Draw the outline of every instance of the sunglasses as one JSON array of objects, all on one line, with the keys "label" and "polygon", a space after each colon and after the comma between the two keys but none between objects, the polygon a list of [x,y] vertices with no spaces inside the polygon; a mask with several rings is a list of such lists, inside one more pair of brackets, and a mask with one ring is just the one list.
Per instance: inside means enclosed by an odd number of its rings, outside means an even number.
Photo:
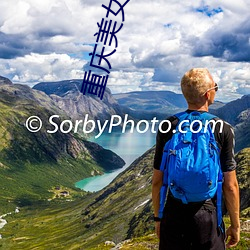
[{"label": "sunglasses", "polygon": [[206,92],[202,95],[204,95],[209,91],[215,89],[216,93],[218,91],[218,87],[219,88],[217,83],[215,83],[215,86],[206,90]]}]

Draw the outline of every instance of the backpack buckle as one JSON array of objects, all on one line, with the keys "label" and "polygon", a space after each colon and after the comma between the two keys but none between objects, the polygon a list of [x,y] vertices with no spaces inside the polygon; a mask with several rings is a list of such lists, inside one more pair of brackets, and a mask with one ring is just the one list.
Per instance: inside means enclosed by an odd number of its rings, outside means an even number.
[{"label": "backpack buckle", "polygon": [[170,149],[170,151],[169,155],[176,155],[176,150],[174,150]]}]

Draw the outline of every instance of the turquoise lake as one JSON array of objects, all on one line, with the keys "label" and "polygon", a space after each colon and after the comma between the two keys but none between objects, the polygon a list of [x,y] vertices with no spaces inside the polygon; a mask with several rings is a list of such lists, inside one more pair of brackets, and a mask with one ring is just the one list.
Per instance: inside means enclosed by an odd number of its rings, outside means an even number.
[{"label": "turquoise lake", "polygon": [[78,188],[88,191],[92,192],[100,190],[109,184],[116,176],[127,168],[131,163],[154,145],[155,143],[156,134],[149,130],[145,133],[139,133],[135,130],[132,134],[129,131],[124,133],[118,132],[106,133],[102,135],[98,138],[90,138],[90,141],[97,143],[103,147],[111,150],[120,156],[126,163],[124,167],[110,173],[105,173],[104,175],[91,177],[79,181],[74,185]]}]

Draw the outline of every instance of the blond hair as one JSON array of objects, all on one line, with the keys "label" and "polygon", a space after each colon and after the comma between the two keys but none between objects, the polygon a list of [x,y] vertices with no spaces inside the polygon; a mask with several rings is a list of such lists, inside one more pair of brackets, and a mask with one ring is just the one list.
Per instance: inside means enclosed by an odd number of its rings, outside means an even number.
[{"label": "blond hair", "polygon": [[184,96],[188,103],[192,104],[196,104],[202,102],[201,98],[207,90],[208,89],[212,87],[213,81],[212,77],[209,71],[205,68],[193,68],[184,74],[181,81],[181,86],[182,92]]}]

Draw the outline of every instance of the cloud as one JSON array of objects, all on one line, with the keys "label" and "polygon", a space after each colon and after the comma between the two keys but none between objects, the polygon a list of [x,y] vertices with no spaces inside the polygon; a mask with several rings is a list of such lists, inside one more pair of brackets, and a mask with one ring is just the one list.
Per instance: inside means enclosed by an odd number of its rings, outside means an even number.
[{"label": "cloud", "polygon": [[250,62],[250,39],[249,41],[250,33],[250,19],[240,22],[237,27],[233,29],[224,31],[219,25],[215,29],[207,31],[207,32],[204,36],[197,40],[193,49],[193,55],[198,57],[211,55],[217,58],[225,59],[227,61],[246,62]]},{"label": "cloud", "polygon": [[[8,59],[26,55],[32,53],[46,54],[55,52],[58,53],[73,53],[80,50],[87,51],[81,46],[87,42],[91,41],[96,23],[96,21],[93,22],[93,27],[89,26],[90,20],[93,20],[100,11],[95,11],[93,7],[88,8],[84,8],[79,1],[74,0],[68,5],[66,1],[52,0],[54,1],[43,0],[45,1],[29,0],[18,1],[16,0],[10,0],[8,5],[2,2],[0,4],[1,13],[6,12],[8,13],[0,26],[0,39],[2,51],[1,58],[5,58]],[[16,8],[12,8],[14,4]],[[11,54],[7,52],[12,51]]]},{"label": "cloud", "polygon": [[[245,0],[231,1],[214,0],[184,1],[168,0],[170,1],[158,0],[152,1],[139,0],[128,2],[124,9],[125,19],[123,27],[117,35],[118,45],[114,54],[108,58],[112,67],[108,84],[113,92],[126,92],[130,90],[170,90],[180,91],[179,84],[182,75],[192,67],[205,67],[209,69],[219,84],[222,92],[218,91],[218,97],[226,100],[240,96],[249,91],[249,66],[250,50],[249,46],[250,26],[249,1]],[[98,1],[94,0],[42,0],[10,0],[0,2],[0,49],[1,73],[17,82],[32,84],[46,79],[61,80],[77,76],[81,78],[86,70],[92,69],[89,65],[90,61],[88,54],[92,52],[96,39],[94,35],[98,30],[97,22],[106,16],[106,11],[101,4],[108,5],[109,0]],[[121,24],[121,16],[114,17],[111,13],[108,18]],[[117,6],[114,2],[111,7],[117,10]],[[40,64],[39,60],[45,60]],[[121,4],[126,1],[120,0]]]},{"label": "cloud", "polygon": [[43,55],[32,53],[23,57],[17,57],[19,58],[9,60],[7,64],[6,60],[0,59],[0,62],[2,66],[1,71],[6,75],[10,75],[14,83],[22,83],[27,84],[31,86],[38,82],[47,81],[58,81],[64,79],[79,79],[83,78],[84,73],[82,68],[86,61],[78,59],[72,58],[66,54],[58,54],[54,53],[47,55]]}]

